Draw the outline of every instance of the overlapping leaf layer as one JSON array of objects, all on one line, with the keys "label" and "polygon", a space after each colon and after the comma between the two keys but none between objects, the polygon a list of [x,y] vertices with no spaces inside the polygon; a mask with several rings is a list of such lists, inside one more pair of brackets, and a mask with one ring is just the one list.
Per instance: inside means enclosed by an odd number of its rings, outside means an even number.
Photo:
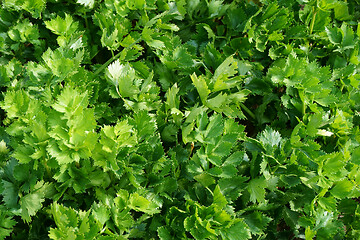
[{"label": "overlapping leaf layer", "polygon": [[48,0],[0,0],[0,239],[170,239],[221,239],[228,240],[265,239],[360,239],[360,51],[360,0],[354,0],[256,0],[74,0],[70,1]]}]

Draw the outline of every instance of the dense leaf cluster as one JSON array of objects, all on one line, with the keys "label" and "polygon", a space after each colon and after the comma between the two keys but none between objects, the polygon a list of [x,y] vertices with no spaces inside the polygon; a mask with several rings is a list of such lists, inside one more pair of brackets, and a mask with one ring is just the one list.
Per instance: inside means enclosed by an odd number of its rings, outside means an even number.
[{"label": "dense leaf cluster", "polygon": [[360,64],[360,0],[259,0],[97,0],[0,0],[0,201],[0,239],[205,239],[243,240],[252,239],[360,239]]}]

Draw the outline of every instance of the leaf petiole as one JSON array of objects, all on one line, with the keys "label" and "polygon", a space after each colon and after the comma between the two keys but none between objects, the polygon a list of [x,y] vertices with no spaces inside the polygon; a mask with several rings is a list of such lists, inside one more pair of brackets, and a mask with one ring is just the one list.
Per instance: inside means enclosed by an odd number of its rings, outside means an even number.
[{"label": "leaf petiole", "polygon": [[142,40],[142,37],[139,38],[121,51],[112,57],[100,67],[96,70],[93,77],[95,77],[99,74],[107,67],[108,67],[108,65],[120,57],[122,53],[125,49],[128,49],[132,47],[136,44]]},{"label": "leaf petiole", "polygon": [[256,117],[254,113],[242,103],[240,103],[240,106],[243,110],[244,108],[244,110],[251,118],[256,119]]}]

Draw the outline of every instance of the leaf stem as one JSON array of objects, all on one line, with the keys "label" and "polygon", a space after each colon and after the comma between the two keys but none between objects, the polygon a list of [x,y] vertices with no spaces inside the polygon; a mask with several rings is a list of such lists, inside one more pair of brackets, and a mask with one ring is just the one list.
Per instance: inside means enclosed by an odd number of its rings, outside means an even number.
[{"label": "leaf stem", "polygon": [[200,23],[204,22],[204,21],[213,19],[213,17],[206,17],[204,18],[199,19],[195,20],[192,20],[191,23],[188,24],[181,28],[180,27],[180,31],[188,28]]},{"label": "leaf stem", "polygon": [[256,119],[256,117],[254,113],[242,103],[240,103],[240,107],[244,109],[244,110],[251,118]]},{"label": "leaf stem", "polygon": [[134,110],[126,101],[120,93],[118,87],[119,86],[116,86],[116,90],[121,99],[122,99],[124,103],[130,110],[134,112]]},{"label": "leaf stem", "polygon": [[318,11],[314,9],[316,8],[314,6],[313,9],[313,13],[314,11],[312,19],[310,26],[310,34],[312,34],[315,22],[316,16]]},{"label": "leaf stem", "polygon": [[122,51],[124,51],[124,50],[132,47],[136,44],[142,40],[142,37],[141,37],[136,40],[136,41],[132,43],[121,51],[112,57],[100,67],[95,71],[94,76],[95,77],[107,67],[111,63],[115,60],[119,58],[121,55]]},{"label": "leaf stem", "polygon": [[51,179],[52,179],[52,175],[49,167],[47,164],[45,157],[44,155],[43,157],[43,164],[45,168],[47,175],[48,178]]}]

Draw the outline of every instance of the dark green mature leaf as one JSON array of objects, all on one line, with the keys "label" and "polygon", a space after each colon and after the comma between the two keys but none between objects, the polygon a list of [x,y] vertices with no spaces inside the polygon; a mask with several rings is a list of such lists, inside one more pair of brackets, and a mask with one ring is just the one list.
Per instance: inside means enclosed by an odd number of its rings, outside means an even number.
[{"label": "dark green mature leaf", "polygon": [[158,235],[161,240],[165,240],[173,238],[172,237],[169,231],[163,226],[159,228],[158,229]]},{"label": "dark green mature leaf", "polygon": [[16,224],[16,222],[5,210],[1,208],[0,211],[0,239],[5,239],[5,238],[10,236],[13,230],[13,228]]},{"label": "dark green mature leaf", "polygon": [[258,235],[260,235],[264,233],[264,230],[266,230],[266,226],[272,221],[272,219],[261,213],[257,211],[254,212],[248,215],[244,216],[245,222],[249,227],[251,231],[251,233]]},{"label": "dark green mature leaf", "polygon": [[16,186],[12,183],[5,180],[2,180],[1,185],[2,192],[1,193],[3,197],[3,200],[5,204],[8,208],[16,208],[18,203],[18,190]]},{"label": "dark green mature leaf", "polygon": [[266,192],[265,188],[267,187],[267,183],[265,178],[255,178],[257,179],[252,179],[249,181],[247,189],[250,194],[250,200],[254,203],[258,202],[260,203],[264,203],[265,201],[265,196]]},{"label": "dark green mature leaf", "polygon": [[246,224],[242,220],[238,220],[230,227],[221,231],[221,235],[223,239],[246,240],[251,238],[250,230]]},{"label": "dark green mature leaf", "polygon": [[44,201],[45,193],[49,184],[44,184],[43,182],[39,182],[34,186],[34,190],[33,190],[28,194],[22,197],[20,200],[21,210],[22,208],[21,216],[26,222],[30,222],[31,218],[30,217],[36,214],[37,211],[40,210]]}]

